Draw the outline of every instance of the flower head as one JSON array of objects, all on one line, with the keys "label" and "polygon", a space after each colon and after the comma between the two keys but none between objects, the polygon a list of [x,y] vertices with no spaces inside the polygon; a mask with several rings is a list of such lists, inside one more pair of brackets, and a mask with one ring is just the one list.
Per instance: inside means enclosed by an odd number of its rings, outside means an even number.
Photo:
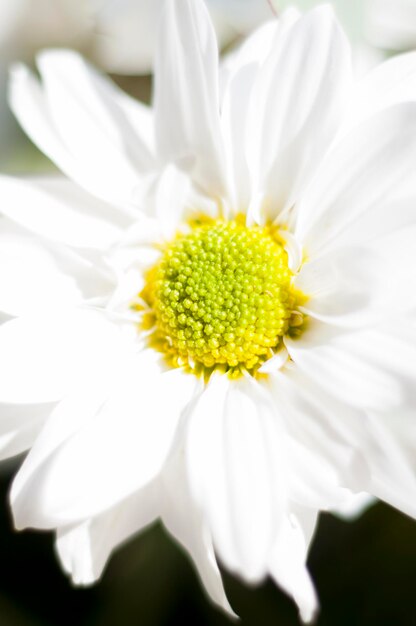
[{"label": "flower head", "polygon": [[3,457],[32,447],[13,484],[11,498],[16,526],[58,529],[58,551],[64,567],[76,582],[86,584],[98,578],[112,549],[158,517],[191,554],[211,599],[229,611],[214,553],[229,570],[254,583],[270,574],[296,601],[305,622],[313,617],[318,603],[305,563],[318,511],[344,507],[354,495],[368,492],[415,516],[414,431],[410,414],[416,349],[414,279],[415,187],[412,181],[416,152],[415,55],[393,59],[355,85],[351,76],[349,46],[327,6],[301,16],[291,11],[260,29],[219,68],[215,34],[201,0],[170,0],[165,6],[158,51],[153,110],[130,100],[73,53],[52,50],[39,56],[40,82],[21,66],[13,71],[11,105],[28,134],[68,178],[30,181],[1,178],[0,307],[14,318],[0,327],[0,363]]}]

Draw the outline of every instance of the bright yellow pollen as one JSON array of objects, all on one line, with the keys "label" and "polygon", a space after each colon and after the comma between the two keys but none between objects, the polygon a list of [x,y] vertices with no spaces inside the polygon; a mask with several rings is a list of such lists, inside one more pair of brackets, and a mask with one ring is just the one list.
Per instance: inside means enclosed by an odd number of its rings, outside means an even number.
[{"label": "bright yellow pollen", "polygon": [[147,276],[147,284],[141,295],[152,311],[146,325],[151,329],[150,344],[165,354],[170,364],[178,367],[185,366],[195,373],[209,372],[218,365],[233,375],[238,375],[244,370],[253,373],[278,349],[293,317],[296,297],[292,287],[292,273],[288,266],[287,253],[268,228],[248,227],[238,221],[218,221],[194,226],[190,234],[178,235],[164,250],[160,260]]}]

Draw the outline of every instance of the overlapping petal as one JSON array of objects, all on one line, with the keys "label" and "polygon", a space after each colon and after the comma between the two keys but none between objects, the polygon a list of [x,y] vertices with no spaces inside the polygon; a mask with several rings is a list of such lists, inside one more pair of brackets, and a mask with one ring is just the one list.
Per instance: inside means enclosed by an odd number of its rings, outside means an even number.
[{"label": "overlapping petal", "polygon": [[60,560],[65,571],[72,579],[75,584],[85,586],[92,584],[100,578],[108,559],[113,551],[133,535],[141,531],[155,520],[159,513],[160,506],[158,485],[152,482],[106,512],[77,524],[58,528],[56,546]]},{"label": "overlapping petal", "polygon": [[[324,508],[328,507],[337,509],[349,504],[351,500],[346,490],[356,494],[365,491],[373,494],[412,516],[416,514],[414,503],[416,486],[413,457],[410,451],[415,435],[413,424],[404,408],[389,410],[386,405],[367,411],[360,407],[356,408],[342,398],[342,393],[324,383],[323,378],[318,384],[315,376],[299,367],[292,367],[283,374],[276,374],[274,382],[276,397],[281,399],[286,409],[288,430],[297,441],[302,443],[320,457],[322,463],[329,464],[327,474],[317,481],[318,473],[309,471],[312,466],[307,460],[304,467],[293,465],[293,473],[299,483],[295,492],[299,504]],[[414,350],[408,349],[397,339],[384,332],[366,331],[368,335],[368,346],[373,348],[373,356],[370,350],[367,359],[374,363],[377,359],[377,345],[380,354],[383,337],[387,347],[395,346],[398,351],[396,362],[390,369],[403,370],[414,358]],[[331,471],[335,473],[339,494],[345,498],[337,503],[323,488],[330,475]],[[311,499],[314,483],[318,487],[315,497]],[[316,501],[318,495],[325,500]],[[383,360],[388,361],[388,351]]]},{"label": "overlapping petal", "polygon": [[273,417],[271,408],[260,394],[256,395],[254,383],[237,382],[231,389],[227,378],[213,378],[193,409],[187,437],[187,447],[189,479],[194,496],[207,515],[219,554],[229,568],[239,573],[249,580],[260,580],[267,572],[267,557],[286,513],[286,486],[285,482],[282,439],[279,432],[279,424]]},{"label": "overlapping petal", "polygon": [[414,220],[411,211],[392,210],[395,200],[402,201],[408,191],[416,155],[416,106],[412,103],[402,103],[380,112],[361,124],[336,145],[328,155],[298,207],[295,235],[304,245],[308,254],[311,258],[321,252],[344,244],[353,245],[374,238],[370,227],[364,230],[363,225],[370,226],[370,222],[365,216],[369,214],[377,221],[375,228],[379,236]]},{"label": "overlapping petal", "polygon": [[159,477],[109,510],[94,518],[84,521],[79,524],[58,529],[57,538],[57,550],[63,566],[76,585],[88,585],[96,581],[101,575],[111,553],[124,542],[156,520],[161,519],[169,532],[186,550],[193,560],[206,590],[213,601],[230,614],[234,614],[226,598],[209,531],[189,492],[183,459],[183,450],[178,447]]},{"label": "overlapping petal", "polygon": [[251,200],[252,193],[254,193],[248,161],[250,157],[246,152],[246,133],[241,131],[246,128],[250,106],[251,96],[259,71],[270,52],[279,25],[276,19],[261,27],[245,41],[241,48],[230,54],[223,64],[221,77],[222,83],[221,96],[221,125],[224,142],[224,148],[226,156],[226,164],[229,174],[230,194],[231,204],[234,213],[246,212]]},{"label": "overlapping petal", "polygon": [[264,202],[263,213],[255,219],[275,218],[278,214],[292,206],[311,178],[334,138],[344,113],[345,99],[351,79],[350,54],[348,44],[328,6],[317,8],[293,23],[293,16],[283,17],[270,55],[260,72],[254,87],[247,133],[246,151],[258,191]]},{"label": "overlapping petal", "polygon": [[155,120],[156,136],[159,153],[164,160],[176,162],[192,174],[193,179],[210,195],[222,196],[226,190],[223,149],[220,129],[219,106],[218,51],[214,29],[202,0],[180,0],[167,3],[162,19],[159,45],[155,69]]},{"label": "overlapping petal", "polygon": [[146,350],[134,359],[124,359],[121,370],[115,375],[115,363],[109,377],[89,382],[59,404],[16,477],[12,491],[12,497],[15,520],[18,527],[34,526],[48,528],[70,524],[98,514],[151,481],[161,469],[172,445],[178,422],[193,393],[197,381],[177,369],[162,373],[157,357]]},{"label": "overlapping petal", "polygon": [[0,375],[2,382],[0,389],[0,402],[27,404],[59,401],[81,380],[93,372],[99,373],[104,365],[126,357],[135,347],[124,337],[122,329],[109,321],[102,313],[80,309],[65,309],[56,307],[47,312],[35,312],[7,322],[0,326]]},{"label": "overlapping petal", "polygon": [[365,338],[365,330],[361,335],[358,331],[342,332],[335,331],[324,323],[310,322],[310,326],[299,339],[286,338],[285,343],[289,353],[299,370],[307,374],[316,384],[344,402],[347,406],[351,406],[359,408],[381,410],[400,405],[404,400],[404,387],[400,377],[390,371],[375,359],[370,358],[373,345],[368,345],[368,354],[362,354],[360,339]]},{"label": "overlapping petal", "polygon": [[212,601],[232,616],[235,615],[226,597],[221,575],[217,562],[210,530],[200,508],[196,504],[189,487],[189,480],[186,473],[184,449],[180,444],[175,453],[169,461],[161,476],[161,515],[164,525],[173,536],[186,550],[192,558],[205,589]]},{"label": "overlapping petal", "polygon": [[342,132],[358,124],[376,113],[397,104],[416,100],[416,52],[411,52],[406,54],[395,56],[379,64],[363,76],[363,78],[355,84],[351,94],[347,115]]},{"label": "overlapping petal", "polygon": [[0,309],[10,315],[17,316],[36,311],[59,307],[73,307],[85,302],[104,301],[113,290],[115,280],[107,268],[98,266],[78,252],[60,244],[55,244],[45,239],[42,239],[4,218],[0,222]]},{"label": "overlapping petal", "polygon": [[304,313],[314,318],[337,326],[350,328],[357,327],[364,327],[384,319],[398,310],[397,302],[403,283],[396,277],[400,266],[395,259],[392,264],[391,250],[388,254],[382,254],[377,248],[373,249],[369,246],[347,246],[334,248],[304,264],[295,280],[296,287],[307,295],[307,300],[301,308]]},{"label": "overlapping petal", "polygon": [[[138,134],[138,125],[131,122],[131,109],[135,107],[129,100],[127,109],[129,114],[124,113],[126,98],[119,97],[116,88],[96,73],[76,54],[68,51],[46,52],[39,60],[43,81],[42,85],[24,66],[16,66],[11,74],[10,95],[11,107],[23,128],[38,147],[69,177],[93,195],[127,209],[137,203],[140,190],[151,171],[153,158],[146,143]],[[143,118],[141,106],[135,116]],[[62,74],[59,69],[62,63],[66,71]],[[144,137],[148,135],[148,129],[144,128]]]},{"label": "overlapping petal", "polygon": [[0,403],[0,458],[3,459],[9,458],[27,450],[32,446],[46,421],[49,417],[54,407],[54,403],[39,403],[27,405]]},{"label": "overlapping petal", "polygon": [[286,520],[271,553],[270,564],[270,573],[275,580],[294,600],[299,608],[300,618],[306,623],[314,622],[319,606],[316,592],[306,566],[306,558],[310,541],[313,535],[317,518],[316,511],[299,508],[291,516],[290,520]]},{"label": "overlapping petal", "polygon": [[122,225],[126,226],[126,221],[118,217],[114,208],[98,201],[94,198],[63,178],[39,178],[23,180],[15,177],[1,176],[0,181],[0,191],[2,199],[1,213],[13,221],[42,237],[48,238],[57,243],[83,248],[102,250],[108,249],[117,241],[121,234]]}]

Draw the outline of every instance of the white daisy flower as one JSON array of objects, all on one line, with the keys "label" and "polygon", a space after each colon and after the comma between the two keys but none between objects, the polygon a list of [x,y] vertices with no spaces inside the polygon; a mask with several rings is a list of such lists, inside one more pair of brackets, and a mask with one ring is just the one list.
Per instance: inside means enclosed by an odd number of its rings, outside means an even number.
[{"label": "white daisy flower", "polygon": [[191,555],[211,600],[230,612],[216,560],[248,582],[257,583],[269,575],[295,599],[305,622],[316,614],[317,598],[305,564],[318,510],[346,508],[353,494],[370,493],[415,516],[413,389],[416,355],[414,270],[416,121],[416,55],[408,55],[385,63],[356,85],[351,78],[349,45],[326,5],[301,17],[292,11],[258,30],[219,72],[216,36],[201,0],[171,0],[165,4],[158,49],[153,110],[129,99],[74,53],[64,51],[44,52],[38,59],[41,82],[22,66],[14,69],[10,100],[22,127],[68,178],[48,180],[1,178],[0,308],[10,319],[0,327],[1,450],[3,458],[31,448],[14,482],[10,496],[17,528],[57,529],[57,547],[63,566],[77,584],[88,584],[99,578],[112,549],[158,518]]}]

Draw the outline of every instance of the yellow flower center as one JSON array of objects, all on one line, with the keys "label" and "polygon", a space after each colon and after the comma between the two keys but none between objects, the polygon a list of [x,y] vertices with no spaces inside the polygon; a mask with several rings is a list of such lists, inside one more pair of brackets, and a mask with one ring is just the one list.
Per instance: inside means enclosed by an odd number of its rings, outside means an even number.
[{"label": "yellow flower center", "polygon": [[296,303],[296,297],[292,284],[293,275],[288,266],[288,257],[283,245],[273,234],[273,228],[247,227],[239,219],[231,221],[220,220],[194,224],[190,233],[179,235],[164,248],[161,258],[148,274],[146,286],[140,295],[152,311],[146,315],[146,326],[150,331],[150,343],[164,354],[172,366],[188,368],[195,373],[209,374],[215,367],[221,367],[236,377],[245,370],[252,374],[281,347],[282,337],[288,332]]}]

